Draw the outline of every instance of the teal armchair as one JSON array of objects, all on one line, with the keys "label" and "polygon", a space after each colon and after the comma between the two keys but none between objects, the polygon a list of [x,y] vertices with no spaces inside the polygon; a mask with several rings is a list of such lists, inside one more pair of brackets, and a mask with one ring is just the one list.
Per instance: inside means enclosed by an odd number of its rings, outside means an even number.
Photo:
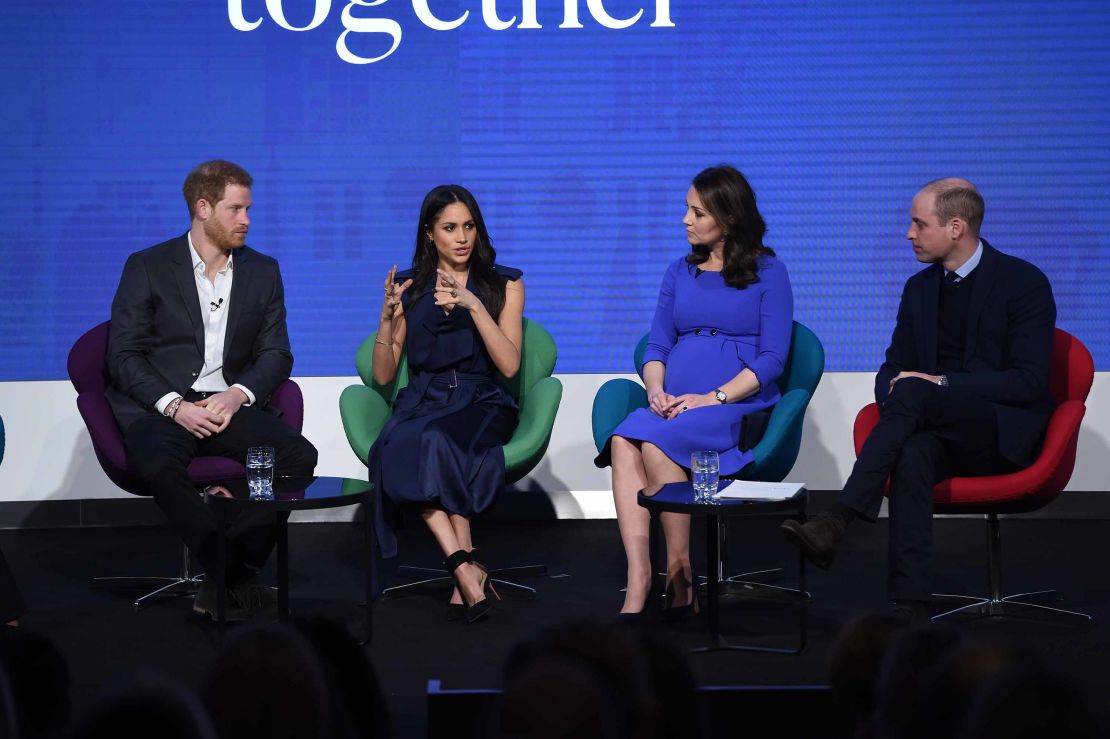
[{"label": "teal armchair", "polygon": [[[809,328],[796,321],[793,325],[791,346],[782,375],[776,381],[782,397],[771,412],[767,428],[760,441],[751,449],[754,461],[735,474],[736,479],[769,482],[781,482],[795,464],[800,448],[805,412],[823,373],[825,361],[825,353],[821,342]],[[600,387],[595,397],[592,410],[592,427],[595,444],[599,452],[620,422],[632,411],[648,405],[645,387],[631,380],[621,378],[608,381]],[[721,547],[722,561],[718,563],[720,582],[753,586],[772,587],[761,583],[748,582],[747,577],[775,572],[770,570],[728,577],[727,572],[724,521],[722,517]],[[634,354],[635,369],[642,377],[643,358],[649,337],[645,334],[637,344]]]},{"label": "teal armchair", "polygon": [[[772,411],[768,426],[761,440],[752,450],[754,461],[737,473],[736,478],[755,481],[778,482],[783,480],[795,463],[799,451],[805,410],[823,374],[825,355],[823,347],[814,333],[804,325],[795,321],[793,325],[791,347],[783,373],[776,381],[782,397]],[[596,394],[592,410],[592,426],[595,444],[599,452],[620,422],[633,410],[648,406],[646,391],[642,385],[631,380],[621,378],[605,382]],[[644,334],[633,353],[636,371],[642,377],[643,358],[649,337]]]},{"label": "teal armchair", "polygon": [[[552,376],[558,352],[551,336],[539,323],[524,317],[520,370],[511,378],[500,378],[519,403],[519,423],[512,437],[503,448],[506,466],[506,483],[510,484],[521,479],[534,469],[546,452],[562,393],[562,383]],[[340,413],[346,435],[353,452],[367,465],[370,450],[391,414],[393,403],[399,391],[408,384],[410,375],[407,358],[403,353],[394,380],[386,385],[375,383],[373,376],[373,352],[376,331],[366,338],[356,353],[356,367],[363,384],[348,386],[340,396]],[[534,589],[496,578],[499,574],[528,575],[546,575],[545,565],[490,570],[497,584],[534,593]],[[397,570],[400,576],[429,578],[419,582],[388,589],[385,593],[441,579],[442,570],[402,566]]]}]

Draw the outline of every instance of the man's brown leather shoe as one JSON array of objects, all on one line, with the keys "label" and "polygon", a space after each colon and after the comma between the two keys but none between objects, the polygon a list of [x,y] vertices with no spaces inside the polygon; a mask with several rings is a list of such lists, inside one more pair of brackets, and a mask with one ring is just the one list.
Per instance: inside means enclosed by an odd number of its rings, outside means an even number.
[{"label": "man's brown leather shoe", "polygon": [[843,537],[847,524],[841,516],[825,513],[819,513],[804,524],[792,519],[784,521],[780,526],[787,540],[799,549],[811,563],[822,569],[828,569],[835,557],[836,547]]},{"label": "man's brown leather shoe", "polygon": [[[247,620],[251,614],[249,603],[250,599],[248,591],[242,587],[229,586],[226,591],[227,597],[225,616],[225,620],[229,622]],[[217,620],[218,602],[217,584],[215,578],[204,578],[201,583],[194,601],[193,609],[196,614],[208,614],[213,621]]]},{"label": "man's brown leather shoe", "polygon": [[913,600],[897,600],[893,603],[891,614],[896,617],[903,619],[911,624],[919,624],[928,623],[930,619],[928,612],[928,605],[925,601]]}]

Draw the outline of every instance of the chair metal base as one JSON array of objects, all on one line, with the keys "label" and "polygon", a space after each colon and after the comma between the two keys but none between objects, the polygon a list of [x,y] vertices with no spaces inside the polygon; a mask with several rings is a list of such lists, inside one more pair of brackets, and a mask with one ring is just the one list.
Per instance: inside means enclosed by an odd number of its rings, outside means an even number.
[{"label": "chair metal base", "polygon": [[[725,597],[730,595],[745,596],[770,596],[797,597],[802,595],[802,590],[772,585],[758,578],[774,578],[781,577],[785,571],[781,568],[773,568],[742,573],[734,575],[728,575],[727,519],[722,517],[718,526],[718,536],[720,543],[718,560],[716,564],[718,587],[718,593]],[[708,577],[699,576],[702,588],[707,587]],[[808,599],[813,598],[807,590],[804,595]]]},{"label": "chair metal base", "polygon": [[[718,582],[718,591],[722,597],[734,596],[751,597],[797,597],[803,594],[799,589],[773,585],[753,578],[772,577],[782,577],[784,572],[781,567],[748,572],[721,578]],[[707,587],[708,578],[704,576],[699,576],[700,583],[699,587],[703,589]],[[808,599],[812,598],[811,592],[806,591],[804,595]]]},{"label": "chair metal base", "polygon": [[100,577],[92,579],[91,588],[119,591],[145,590],[152,587],[157,588],[136,599],[133,604],[136,612],[159,599],[186,596],[195,596],[204,577],[203,573],[189,578],[173,577]]},{"label": "chair metal base", "polygon": [[998,515],[990,512],[986,517],[988,596],[982,597],[954,594],[934,594],[934,598],[946,598],[971,602],[931,617],[932,621],[963,613],[971,612],[986,617],[1029,615],[1029,611],[1059,615],[1088,622],[1094,621],[1090,615],[1045,605],[1027,600],[1062,600],[1056,590],[1035,591],[1006,596],[1001,595],[1001,536]]},{"label": "chair metal base", "polygon": [[[455,583],[453,578],[445,569],[408,566],[400,566],[397,570],[397,576],[407,578],[416,578],[416,581],[386,588],[382,593],[383,599],[400,592],[435,583]],[[546,576],[548,572],[546,565],[530,565],[524,566],[489,569],[491,582],[497,587],[522,593],[535,598],[536,589],[504,578],[526,576]]]},{"label": "chair metal base", "polygon": [[973,613],[982,617],[1013,616],[1027,616],[1041,612],[1046,612],[1085,622],[1094,621],[1090,615],[1079,612],[1049,606],[1039,603],[1031,602],[1027,599],[1061,600],[1059,593],[1054,590],[1045,590],[994,598],[952,594],[934,594],[933,598],[965,600],[970,602],[964,605],[930,617],[934,621],[958,614]]},{"label": "chair metal base", "polygon": [[205,576],[204,573],[192,574],[190,570],[190,557],[188,549],[183,544],[179,576],[175,577],[105,577],[93,578],[91,588],[128,592],[156,588],[136,599],[133,604],[136,611],[161,599],[185,596],[195,596]]},{"label": "chair metal base", "polygon": [[766,647],[754,645],[743,645],[731,644],[722,635],[718,634],[712,637],[710,645],[688,650],[690,654],[698,654],[725,651],[750,652],[773,654],[797,655],[804,651],[804,641],[798,648]]},{"label": "chair metal base", "polygon": [[[692,653],[704,653],[720,651],[739,651],[784,654],[800,654],[805,650],[807,642],[809,593],[806,587],[806,557],[799,552],[798,559],[800,587],[789,600],[798,605],[799,633],[797,647],[773,647],[751,644],[732,644],[720,633],[719,606],[722,588],[734,585],[742,589],[751,586],[764,587],[783,593],[792,590],[747,579],[759,575],[776,573],[776,568],[727,577],[722,575],[727,571],[727,551],[722,540],[726,534],[729,510],[723,509],[724,515],[719,515],[713,506],[703,506],[706,523],[706,546],[707,580],[704,584],[707,598],[705,612],[710,644],[689,651]],[[661,512],[659,507],[643,504],[646,499],[641,493],[638,500],[650,513],[648,552],[651,562],[650,572],[658,572],[664,555],[660,550],[662,535]],[[649,600],[660,591],[660,577],[653,577]],[[804,519],[806,498],[802,497],[796,515]]]}]

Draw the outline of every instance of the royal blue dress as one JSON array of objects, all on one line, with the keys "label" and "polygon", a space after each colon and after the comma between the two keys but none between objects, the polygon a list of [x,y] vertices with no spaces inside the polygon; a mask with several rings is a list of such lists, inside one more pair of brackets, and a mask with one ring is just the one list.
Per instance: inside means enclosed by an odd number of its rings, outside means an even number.
[{"label": "royal blue dress", "polygon": [[[665,364],[664,390],[671,395],[712,392],[734,378],[744,368],[750,369],[760,381],[761,391],[737,402],[693,408],[668,420],[645,408],[635,410],[614,430],[613,435],[657,445],[673,462],[689,470],[692,451],[716,450],[719,454],[721,475],[733,475],[753,460],[750,450],[739,449],[741,425],[746,414],[772,407],[781,397],[775,381],[781,374],[790,348],[793,316],[792,291],[785,266],[775,257],[761,256],[757,272],[759,281],[741,290],[727,285],[719,272],[705,272],[687,263],[684,257],[673,262],[665,272],[644,362],[659,361]],[[594,462],[601,468],[610,464],[610,442]]]},{"label": "royal blue dress", "polygon": [[[487,510],[503,483],[505,468],[503,445],[510,439],[518,420],[517,403],[498,378],[497,370],[467,310],[456,308],[447,313],[434,303],[434,280],[418,296],[407,290],[401,297],[407,326],[405,347],[410,374],[409,383],[399,391],[391,413],[369,454],[369,478],[387,510],[378,519],[377,534],[383,557],[394,557],[396,550],[395,528],[400,506],[413,503],[423,508],[431,506],[468,517]],[[521,278],[521,270],[495,265],[495,272],[504,282]],[[399,284],[413,276],[411,269],[395,275]]]}]

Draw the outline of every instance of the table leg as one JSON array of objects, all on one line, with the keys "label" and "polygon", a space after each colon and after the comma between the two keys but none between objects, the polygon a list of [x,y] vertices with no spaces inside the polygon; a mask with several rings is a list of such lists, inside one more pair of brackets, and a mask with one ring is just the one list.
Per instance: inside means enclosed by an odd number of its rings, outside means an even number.
[{"label": "table leg", "polygon": [[707,618],[710,635],[715,639],[720,636],[719,619],[718,564],[720,555],[719,522],[718,516],[710,514],[706,516],[706,560],[707,582]]},{"label": "table leg", "polygon": [[[709,645],[691,650],[691,654],[720,651],[743,651],[788,654],[799,654],[807,647],[808,599],[806,595],[806,562],[804,556],[799,555],[799,569],[800,589],[797,597],[800,599],[799,608],[799,642],[797,648],[767,647],[762,646],[730,644],[720,633],[718,588],[719,582],[717,575],[716,562],[721,550],[721,544],[718,534],[720,530],[718,515],[707,513],[706,547],[707,591],[707,616],[708,630],[712,641]],[[805,506],[804,501],[800,506],[799,517],[805,521]]]},{"label": "table leg", "polygon": [[[800,653],[806,649],[808,634],[808,594],[806,576],[806,557],[799,552],[799,585],[800,615],[800,635],[798,651]],[[807,494],[799,504],[799,520],[803,523],[807,520]]]},{"label": "table leg", "polygon": [[377,564],[375,550],[372,503],[368,500],[363,506],[365,525],[365,544],[366,548],[365,581],[364,639],[362,645],[370,645],[372,638],[372,607],[377,577]]},{"label": "table leg", "polygon": [[[663,591],[660,587],[658,574],[665,565],[661,560],[660,553],[661,537],[659,513],[651,510],[649,522],[649,557],[651,578],[648,596],[644,608],[645,614],[658,600],[660,595]],[[662,587],[665,588],[665,582]]]},{"label": "table leg", "polygon": [[289,619],[288,576],[288,530],[287,526],[288,512],[278,511],[276,515],[277,561],[278,611],[278,619],[284,621]]},{"label": "table leg", "polygon": [[217,610],[218,640],[222,644],[225,632],[227,611],[227,584],[226,580],[227,560],[227,540],[226,531],[222,521],[217,520],[217,526],[218,530],[217,537],[216,579],[217,585]]}]

